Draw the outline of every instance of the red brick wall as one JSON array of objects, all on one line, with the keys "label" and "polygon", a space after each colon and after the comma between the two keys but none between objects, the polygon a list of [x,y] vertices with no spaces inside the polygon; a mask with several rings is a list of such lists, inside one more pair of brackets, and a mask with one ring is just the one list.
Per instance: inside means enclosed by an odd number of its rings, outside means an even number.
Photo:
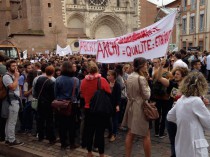
[{"label": "red brick wall", "polygon": [[141,8],[140,15],[141,28],[147,27],[148,26],[154,23],[156,15],[157,15],[157,10],[156,5],[153,4],[145,0],[141,0],[140,3]]}]

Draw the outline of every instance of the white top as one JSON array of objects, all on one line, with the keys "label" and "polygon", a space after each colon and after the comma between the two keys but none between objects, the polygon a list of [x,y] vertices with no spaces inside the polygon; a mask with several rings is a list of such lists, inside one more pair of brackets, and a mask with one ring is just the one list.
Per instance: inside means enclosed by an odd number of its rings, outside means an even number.
[{"label": "white top", "polygon": [[177,67],[183,67],[188,68],[188,65],[180,59],[178,59],[175,63],[174,61],[173,68],[173,69]]},{"label": "white top", "polygon": [[[26,92],[30,90],[29,88],[28,90],[28,82],[25,82],[24,84],[23,91]],[[26,97],[27,102],[29,102],[33,100],[33,97],[31,93],[28,97]]]},{"label": "white top", "polygon": [[206,58],[206,65],[207,63],[206,68],[208,70],[210,70],[210,56],[209,54]]},{"label": "white top", "polygon": [[188,97],[182,96],[177,102],[175,106],[170,110],[167,116],[167,120],[173,122],[177,124],[177,131],[175,140],[175,144],[176,156],[179,157],[208,157],[208,151],[207,147],[209,146],[207,141],[205,138],[204,134],[204,130],[210,130],[210,113],[209,111],[204,104],[200,97]]}]

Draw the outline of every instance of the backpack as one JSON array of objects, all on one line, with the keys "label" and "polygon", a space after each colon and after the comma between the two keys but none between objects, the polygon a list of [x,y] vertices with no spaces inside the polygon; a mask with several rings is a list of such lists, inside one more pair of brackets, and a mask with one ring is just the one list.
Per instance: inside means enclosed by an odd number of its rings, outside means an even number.
[{"label": "backpack", "polygon": [[91,98],[90,103],[90,113],[94,114],[95,115],[110,117],[113,113],[113,106],[111,102],[110,97],[108,94],[108,93],[101,89],[101,80],[102,79],[98,78],[97,89],[97,91],[95,92],[93,97]]},{"label": "backpack", "polygon": [[7,94],[7,89],[3,83],[3,76],[5,75],[0,75],[0,94],[1,92],[0,96],[0,100],[4,100],[2,99],[6,98]]},{"label": "backpack", "polygon": [[12,78],[13,81],[12,75],[11,77],[10,75],[9,74],[5,74],[5,75],[1,75],[0,76],[0,94],[1,92],[0,96],[0,100],[4,100],[7,96],[9,91],[8,88],[7,89],[3,82],[3,77],[6,75],[7,75],[8,75]]}]

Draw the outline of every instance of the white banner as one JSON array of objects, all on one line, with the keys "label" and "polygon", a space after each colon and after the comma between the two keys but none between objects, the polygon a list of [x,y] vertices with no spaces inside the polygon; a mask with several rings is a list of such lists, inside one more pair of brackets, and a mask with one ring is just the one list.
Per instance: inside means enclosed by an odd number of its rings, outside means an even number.
[{"label": "white banner", "polygon": [[60,56],[64,56],[68,54],[72,55],[72,51],[69,45],[64,48],[62,48],[58,45],[57,44],[56,54],[58,54]]},{"label": "white banner", "polygon": [[97,54],[97,62],[106,63],[130,62],[132,62],[135,58],[139,57],[143,57],[147,59],[151,59],[161,57],[165,55],[168,47],[169,42],[172,32],[175,20],[176,14],[178,12],[173,12],[159,21],[147,27],[120,37],[108,39],[101,39],[97,40],[97,47],[95,43],[93,48],[92,49],[93,41],[91,40],[80,40],[80,42],[84,42],[80,46],[80,50],[83,50],[82,54],[83,53],[85,48],[88,52],[90,49],[92,54]]},{"label": "white banner", "polygon": [[23,52],[23,59],[27,59],[27,50],[26,50],[24,51]]},{"label": "white banner", "polygon": [[80,50],[80,54],[81,54],[96,55],[98,50],[97,51],[98,47],[97,40],[79,40]]}]

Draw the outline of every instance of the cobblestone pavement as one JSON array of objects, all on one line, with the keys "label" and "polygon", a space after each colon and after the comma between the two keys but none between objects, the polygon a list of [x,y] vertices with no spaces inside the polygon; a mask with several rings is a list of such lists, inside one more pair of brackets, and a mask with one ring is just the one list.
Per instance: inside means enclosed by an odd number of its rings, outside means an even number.
[{"label": "cobblestone pavement", "polygon": [[[47,157],[85,157],[87,152],[85,149],[83,149],[79,148],[73,151],[68,149],[66,151],[60,150],[60,145],[61,144],[57,143],[54,145],[50,145],[49,146],[48,141],[44,140],[43,142],[38,142],[37,138],[30,135],[17,135],[17,138],[25,143],[23,146],[18,146],[17,149],[20,149],[40,156]],[[124,143],[126,132],[122,131],[120,131],[116,141],[111,143],[106,139],[105,154],[112,157],[124,157],[125,155],[125,150]],[[152,143],[152,157],[170,157],[170,146],[169,141],[167,136],[163,139],[159,139],[158,137],[154,137],[154,133],[151,133]],[[133,146],[133,150],[132,157],[143,157],[144,155],[142,143],[142,139],[137,137],[134,141]],[[206,132],[206,137],[209,143],[210,143],[210,132]],[[96,153],[94,153],[94,157],[96,157],[99,155]]]},{"label": "cobblestone pavement", "polygon": [[[29,153],[35,154],[39,156],[46,157],[86,157],[87,150],[79,148],[73,151],[69,149],[65,151],[61,150],[60,147],[60,143],[56,143],[55,145],[51,145],[45,140],[42,142],[38,142],[37,138],[30,135],[22,134],[18,134],[16,138],[26,143],[22,146],[17,146],[16,149],[20,149],[22,151],[31,152]],[[125,155],[125,148],[124,144],[126,132],[124,131],[119,131],[119,135],[117,137],[116,141],[115,141],[111,143],[106,138],[105,153],[107,156],[116,157],[124,157]],[[163,139],[159,139],[158,137],[154,137],[154,134],[152,129],[151,133],[152,149],[152,157],[170,157],[170,146],[169,141],[167,136]],[[136,137],[133,144],[133,148],[132,157],[143,157],[144,155],[142,143],[142,139],[138,137]],[[210,142],[210,132],[206,132],[206,137],[208,141],[209,144]],[[0,147],[5,146],[5,144],[4,143],[0,143]],[[96,157],[99,155],[96,153],[94,153],[94,157]],[[13,151],[10,148],[9,151]],[[1,156],[1,151],[0,154]]]},{"label": "cobblestone pavement", "polygon": [[[38,142],[37,138],[30,135],[21,134],[17,134],[17,138],[25,143],[23,146],[19,146],[16,148],[26,151],[30,152],[34,154],[37,154],[41,156],[58,157],[85,157],[87,152],[85,149],[83,149],[79,148],[73,151],[68,149],[65,151],[61,151],[60,148],[60,143],[56,143],[55,145],[51,145],[47,143],[49,142],[45,140],[42,142]],[[111,143],[106,138],[105,153],[107,155],[113,157],[124,157],[125,155],[125,148],[124,144],[126,132],[124,131],[119,131],[119,135],[117,137],[116,141],[115,141]],[[167,137],[163,138],[165,139],[160,139],[152,136],[152,157],[169,157],[170,155],[170,147],[169,142]],[[133,144],[133,153],[132,157],[137,157],[144,156],[142,144],[142,139],[137,137],[136,137]],[[98,156],[97,152],[93,155]]]}]

